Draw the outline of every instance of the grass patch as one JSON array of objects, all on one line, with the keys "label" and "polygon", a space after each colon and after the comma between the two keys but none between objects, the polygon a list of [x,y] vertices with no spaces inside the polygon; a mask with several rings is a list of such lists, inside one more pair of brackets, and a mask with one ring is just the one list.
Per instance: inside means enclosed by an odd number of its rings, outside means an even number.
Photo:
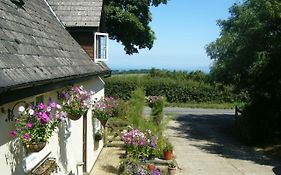
[{"label": "grass patch", "polygon": [[193,108],[197,108],[214,109],[234,109],[236,105],[237,106],[240,107],[244,106],[244,103],[239,102],[233,103],[197,103],[193,102],[195,103],[166,103],[165,107],[176,107]]}]

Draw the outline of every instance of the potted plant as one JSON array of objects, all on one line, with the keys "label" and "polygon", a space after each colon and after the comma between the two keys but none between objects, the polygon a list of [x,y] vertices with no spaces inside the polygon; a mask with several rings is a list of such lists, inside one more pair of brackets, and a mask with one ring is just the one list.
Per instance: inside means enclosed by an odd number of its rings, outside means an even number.
[{"label": "potted plant", "polygon": [[95,134],[95,141],[99,141],[102,140],[103,136],[103,132],[100,130],[96,133]]},{"label": "potted plant", "polygon": [[117,101],[112,97],[106,97],[101,99],[95,103],[94,104],[93,112],[93,116],[99,120],[103,126],[105,126],[108,119],[115,116],[117,111],[116,109],[117,107]]},{"label": "potted plant", "polygon": [[155,165],[151,164],[150,162],[147,166],[148,170],[151,171],[155,169],[156,169]]},{"label": "potted plant", "polygon": [[59,96],[62,101],[62,104],[64,109],[67,113],[69,118],[72,120],[77,120],[89,109],[92,104],[91,98],[94,93],[91,91],[87,91],[83,89],[83,86],[75,86],[70,88],[69,88],[62,91]]},{"label": "potted plant", "polygon": [[20,142],[24,145],[28,153],[33,152],[37,152],[43,149],[46,144],[48,140],[52,135],[53,131],[55,130],[59,123],[65,119],[67,115],[65,111],[63,111],[61,106],[54,101],[49,100],[48,106],[42,103],[36,106],[30,106],[26,108],[24,106],[20,106],[19,109],[20,116],[16,120],[15,126],[15,130],[9,132],[10,136],[18,138]]},{"label": "potted plant", "polygon": [[175,175],[176,173],[177,168],[177,164],[175,160],[173,159],[170,163],[169,161],[168,167],[168,171],[169,175]]},{"label": "potted plant", "polygon": [[166,143],[163,150],[164,158],[166,160],[171,160],[173,157],[173,148],[174,148],[172,144],[170,142],[166,142]]}]

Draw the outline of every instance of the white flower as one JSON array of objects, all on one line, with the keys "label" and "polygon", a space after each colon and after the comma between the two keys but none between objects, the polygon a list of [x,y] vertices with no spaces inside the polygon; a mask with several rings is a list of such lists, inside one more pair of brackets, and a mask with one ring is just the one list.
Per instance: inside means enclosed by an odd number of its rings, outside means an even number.
[{"label": "white flower", "polygon": [[22,113],[23,112],[25,111],[25,107],[24,106],[20,106],[18,109],[18,111]]},{"label": "white flower", "polygon": [[59,109],[63,108],[61,106],[61,105],[58,104],[55,106]]},{"label": "white flower", "polygon": [[49,112],[52,110],[50,106],[48,106],[46,110]]},{"label": "white flower", "polygon": [[29,109],[28,113],[30,114],[28,115],[32,115],[30,116],[34,115],[34,110],[33,109]]}]

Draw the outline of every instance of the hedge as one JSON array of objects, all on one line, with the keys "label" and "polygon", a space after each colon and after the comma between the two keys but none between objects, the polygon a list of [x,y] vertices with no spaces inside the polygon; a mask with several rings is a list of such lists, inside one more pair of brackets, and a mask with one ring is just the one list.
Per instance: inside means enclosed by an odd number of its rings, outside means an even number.
[{"label": "hedge", "polygon": [[168,102],[172,103],[201,102],[207,102],[226,103],[231,102],[240,101],[239,96],[235,95],[232,87],[228,86],[224,86],[220,84],[213,84],[195,81],[193,80],[175,80],[170,78],[160,77],[152,77],[146,75],[142,76],[114,76],[110,78],[106,79],[105,92],[107,96],[112,96],[126,100],[130,99],[130,93],[138,87],[142,87],[144,89],[147,96],[165,96]]}]

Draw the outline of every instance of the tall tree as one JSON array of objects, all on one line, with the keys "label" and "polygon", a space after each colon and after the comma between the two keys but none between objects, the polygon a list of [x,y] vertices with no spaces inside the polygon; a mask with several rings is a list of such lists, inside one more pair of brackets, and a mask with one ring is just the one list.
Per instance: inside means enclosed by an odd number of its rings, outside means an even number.
[{"label": "tall tree", "polygon": [[110,38],[122,43],[124,45],[124,49],[127,54],[131,54],[138,53],[138,50],[145,48],[151,49],[153,45],[155,39],[155,35],[149,24],[152,20],[152,16],[150,10],[151,5],[156,7],[161,4],[167,4],[167,0],[104,0],[104,12],[106,24],[106,29],[110,36]]},{"label": "tall tree", "polygon": [[238,89],[243,89],[248,91],[250,95],[249,102],[245,110],[245,115],[249,116],[252,123],[254,123],[256,130],[262,131],[266,128],[275,128],[271,126],[276,124],[276,120],[281,118],[281,64],[281,0],[246,0],[239,4],[234,4],[230,9],[231,16],[226,20],[221,20],[217,22],[221,29],[221,33],[219,38],[215,41],[209,44],[206,49],[208,54],[214,62],[211,72],[212,76],[218,81],[235,84]]},{"label": "tall tree", "polygon": [[218,81],[237,84],[240,88],[244,88],[251,90],[258,88],[271,80],[280,78],[280,73],[279,68],[281,61],[281,0],[247,0],[240,4],[234,4],[230,9],[231,17],[226,20],[222,20],[218,21],[218,24],[221,28],[221,35],[217,40],[209,44],[206,49],[208,54],[214,62],[211,72]]}]

